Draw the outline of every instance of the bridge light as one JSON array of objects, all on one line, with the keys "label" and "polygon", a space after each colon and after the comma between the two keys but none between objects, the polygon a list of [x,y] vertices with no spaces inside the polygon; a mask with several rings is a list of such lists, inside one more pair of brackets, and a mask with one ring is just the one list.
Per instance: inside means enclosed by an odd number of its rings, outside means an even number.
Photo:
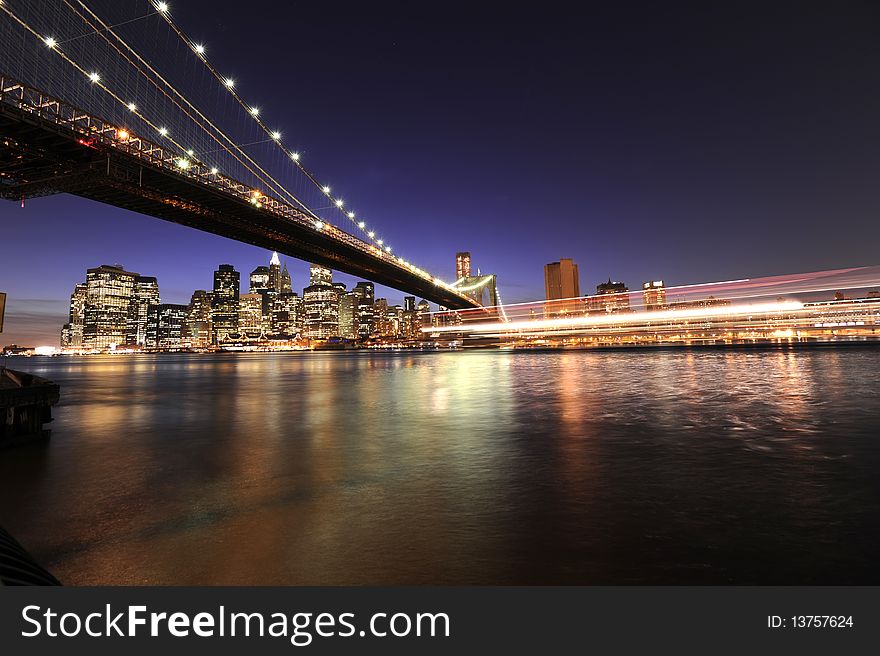
[{"label": "bridge light", "polygon": [[156,8],[158,12],[162,13],[166,13],[169,9],[169,5],[165,2],[157,2],[156,4]]},{"label": "bridge light", "polygon": [[218,173],[218,169],[216,168],[212,168],[211,167],[210,172],[212,175],[216,175]]},{"label": "bridge light", "polygon": [[195,44],[194,49],[197,54],[203,55],[205,52],[205,47],[201,44]]},{"label": "bridge light", "polygon": [[385,248],[386,252],[390,253],[391,252],[391,248],[390,246],[386,246]]},{"label": "bridge light", "polygon": [[190,161],[184,158],[178,158],[177,163],[178,167],[184,170],[188,169],[190,166]]},{"label": "bridge light", "polygon": [[324,194],[329,194],[331,190],[329,186],[324,186],[322,190]]},{"label": "bridge light", "polygon": [[343,206],[344,202],[342,199],[337,199],[335,202],[336,206],[341,208]]},{"label": "bridge light", "polygon": [[378,241],[377,239],[377,244],[380,246],[384,245],[383,244],[383,240],[379,239]]},{"label": "bridge light", "polygon": [[167,128],[163,127],[160,127],[158,131],[159,134],[164,137],[168,135],[168,131]]},{"label": "bridge light", "polygon": [[316,221],[314,225],[317,230],[322,230],[324,227],[324,223],[320,221]]},{"label": "bridge light", "polygon": [[368,235],[371,239],[374,238],[375,234],[375,233],[371,231],[371,232],[368,233]]},{"label": "bridge light", "polygon": [[190,157],[194,157],[195,153],[194,154],[194,150],[190,149],[186,151],[188,156]]},{"label": "bridge light", "polygon": [[353,212],[348,212],[347,216],[349,217],[347,218],[354,219],[355,217],[355,213]]},{"label": "bridge light", "polygon": [[128,110],[134,112],[137,110],[137,106],[133,102],[129,102],[127,106]]},{"label": "bridge light", "polygon": [[272,139],[277,141],[281,139],[281,132],[279,131],[273,131],[271,134]]},{"label": "bridge light", "polygon": [[226,78],[224,81],[225,86],[226,86],[231,89],[233,88],[235,84],[234,80],[230,78]]},{"label": "bridge light", "polygon": [[358,223],[358,227],[363,230],[365,227],[365,222],[362,221]]},{"label": "bridge light", "polygon": [[87,75],[92,83],[96,83],[100,81],[100,77],[98,73],[96,72],[92,72]]},{"label": "bridge light", "polygon": [[290,156],[292,160],[297,161],[299,161],[300,157],[299,153],[295,152],[292,152]]},{"label": "bridge light", "polygon": [[121,129],[117,131],[117,138],[124,141],[128,139],[130,135],[129,134],[125,129]]},{"label": "bridge light", "polygon": [[48,37],[44,39],[46,45],[50,48],[54,48],[57,44],[57,42],[55,38],[51,37]]},{"label": "bridge light", "polygon": [[251,107],[249,111],[254,116],[258,116],[260,111],[259,108],[255,107]]}]

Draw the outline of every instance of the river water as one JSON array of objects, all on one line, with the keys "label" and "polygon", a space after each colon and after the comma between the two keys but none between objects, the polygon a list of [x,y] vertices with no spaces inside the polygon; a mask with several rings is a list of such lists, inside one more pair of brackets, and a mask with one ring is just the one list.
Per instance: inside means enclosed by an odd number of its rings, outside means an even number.
[{"label": "river water", "polygon": [[63,386],[50,443],[0,451],[0,522],[65,584],[482,584],[880,583],[880,348],[806,350],[708,350],[394,353],[186,354],[10,359],[9,366],[51,378]]}]

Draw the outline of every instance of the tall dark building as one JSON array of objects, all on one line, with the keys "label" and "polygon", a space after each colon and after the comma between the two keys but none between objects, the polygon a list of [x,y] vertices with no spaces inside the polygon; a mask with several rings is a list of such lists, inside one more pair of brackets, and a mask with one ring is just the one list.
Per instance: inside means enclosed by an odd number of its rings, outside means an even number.
[{"label": "tall dark building", "polygon": [[292,279],[287,266],[286,261],[281,272],[280,283],[280,293],[287,294],[292,293]]},{"label": "tall dark building", "polygon": [[238,308],[240,293],[240,274],[230,264],[222,264],[214,274],[214,283],[212,301],[212,318],[213,340],[215,344],[225,340],[229,334],[238,334]]},{"label": "tall dark building", "polygon": [[129,313],[128,327],[126,343],[130,345],[145,346],[146,337],[149,307],[160,303],[160,296],[158,283],[156,277],[136,276],[134,282]]},{"label": "tall dark building", "polygon": [[145,342],[145,347],[151,349],[168,350],[179,349],[189,345],[186,326],[188,309],[188,305],[164,304],[149,306]]},{"label": "tall dark building", "polygon": [[362,281],[356,284],[352,291],[359,296],[358,309],[358,338],[365,339],[372,335],[375,323],[374,306],[374,284],[370,282]]},{"label": "tall dark building", "polygon": [[265,266],[259,266],[251,272],[249,282],[249,293],[259,293],[270,288],[270,275],[269,268]]}]

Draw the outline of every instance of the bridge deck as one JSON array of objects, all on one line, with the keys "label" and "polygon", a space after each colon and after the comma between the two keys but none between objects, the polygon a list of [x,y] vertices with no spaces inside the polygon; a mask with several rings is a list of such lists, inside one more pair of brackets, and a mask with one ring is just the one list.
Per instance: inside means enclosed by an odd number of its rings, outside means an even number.
[{"label": "bridge deck", "polygon": [[121,129],[25,85],[0,76],[0,196],[13,200],[55,193],[68,193],[244,242],[328,267],[424,298],[452,309],[479,307],[474,301],[401,263],[398,259],[328,223],[317,229],[315,220],[293,206],[262,194],[257,200],[243,183],[215,174],[197,162],[184,170],[174,164],[178,154],[133,134],[121,139]]}]

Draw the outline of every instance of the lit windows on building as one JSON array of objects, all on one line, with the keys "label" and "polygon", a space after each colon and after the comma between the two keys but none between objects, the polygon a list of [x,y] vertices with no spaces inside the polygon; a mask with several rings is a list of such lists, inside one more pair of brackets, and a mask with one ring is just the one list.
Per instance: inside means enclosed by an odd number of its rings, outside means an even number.
[{"label": "lit windows on building", "polygon": [[662,280],[656,280],[643,283],[643,300],[645,310],[650,311],[660,310],[666,308],[666,289]]},{"label": "lit windows on building", "polygon": [[97,351],[124,345],[128,331],[130,310],[135,278],[138,274],[126,271],[120,266],[103,265],[87,271],[86,282],[86,301],[83,320],[83,346]]}]

